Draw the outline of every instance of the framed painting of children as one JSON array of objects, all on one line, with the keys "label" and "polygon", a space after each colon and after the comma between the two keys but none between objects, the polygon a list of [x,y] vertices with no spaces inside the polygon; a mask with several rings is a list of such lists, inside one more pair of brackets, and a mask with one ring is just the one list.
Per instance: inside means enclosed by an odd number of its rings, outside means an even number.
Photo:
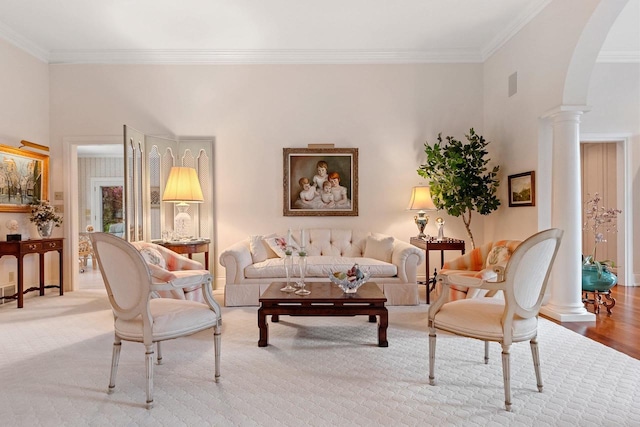
[{"label": "framed painting of children", "polygon": [[48,186],[49,156],[4,145],[0,145],[0,212],[30,212],[30,204],[40,200],[48,200]]},{"label": "framed painting of children", "polygon": [[283,148],[283,154],[284,165],[283,194],[283,216],[358,216],[358,148]]}]

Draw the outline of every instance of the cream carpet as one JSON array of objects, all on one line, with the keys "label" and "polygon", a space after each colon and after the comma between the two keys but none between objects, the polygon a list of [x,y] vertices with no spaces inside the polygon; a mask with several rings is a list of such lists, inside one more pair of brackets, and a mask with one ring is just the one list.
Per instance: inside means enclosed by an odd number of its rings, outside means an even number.
[{"label": "cream carpet", "polygon": [[144,410],[144,350],[142,345],[124,342],[115,393],[106,395],[112,346],[112,317],[104,290],[81,290],[59,297],[54,294],[27,299],[24,309],[0,308],[0,426],[208,426],[349,426],[400,425],[621,426],[640,426],[640,361],[627,356],[545,320],[540,321],[540,350],[545,391],[538,394],[528,342],[512,346],[512,383],[513,413],[504,412],[499,345],[493,344],[490,365],[483,365],[483,343],[445,335],[439,335],[435,386],[428,386],[428,338],[425,307],[390,307],[389,348],[377,348],[377,328],[364,317],[326,318],[282,317],[279,324],[270,323],[270,347],[259,349],[256,308],[225,308],[223,318],[221,383],[213,383],[213,341],[210,331],[164,343],[164,364],[155,368],[155,408]]}]

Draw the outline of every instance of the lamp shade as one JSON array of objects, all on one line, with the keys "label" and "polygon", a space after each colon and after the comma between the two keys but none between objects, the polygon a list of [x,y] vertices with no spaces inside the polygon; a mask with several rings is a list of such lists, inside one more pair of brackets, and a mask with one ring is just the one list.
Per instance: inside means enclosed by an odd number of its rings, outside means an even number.
[{"label": "lamp shade", "polygon": [[435,210],[437,209],[431,197],[430,188],[427,186],[417,186],[412,189],[411,198],[409,203],[408,210]]},{"label": "lamp shade", "polygon": [[170,202],[179,203],[183,202],[200,203],[204,201],[203,195],[195,169],[187,167],[173,167],[172,166],[162,198],[163,202]]}]

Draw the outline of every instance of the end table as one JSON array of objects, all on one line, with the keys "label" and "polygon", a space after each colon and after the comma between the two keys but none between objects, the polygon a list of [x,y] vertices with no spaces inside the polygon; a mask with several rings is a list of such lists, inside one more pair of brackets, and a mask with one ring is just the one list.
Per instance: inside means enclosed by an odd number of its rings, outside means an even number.
[{"label": "end table", "polygon": [[205,269],[209,270],[209,246],[211,242],[210,239],[196,239],[198,240],[178,241],[153,241],[153,243],[160,245],[179,254],[186,255],[192,260],[192,253],[204,253],[205,263]]},{"label": "end table", "polygon": [[412,237],[409,242],[415,246],[424,250],[426,255],[425,264],[426,280],[424,284],[426,285],[426,303],[430,305],[430,292],[435,289],[437,270],[434,268],[433,278],[430,275],[429,251],[440,251],[441,255],[441,263],[440,268],[442,268],[444,261],[444,251],[449,250],[460,250],[463,256],[465,253],[465,241],[446,237],[441,240],[438,240],[434,237],[428,237],[424,239],[416,237]]}]

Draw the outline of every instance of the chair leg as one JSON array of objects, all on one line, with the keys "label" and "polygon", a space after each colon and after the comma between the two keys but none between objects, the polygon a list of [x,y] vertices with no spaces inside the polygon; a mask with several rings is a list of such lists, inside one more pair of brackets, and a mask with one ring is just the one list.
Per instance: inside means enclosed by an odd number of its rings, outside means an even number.
[{"label": "chair leg", "polygon": [[220,326],[214,326],[214,343],[215,365],[215,383],[219,382],[220,374],[220,364],[221,342],[221,330]]},{"label": "chair leg", "polygon": [[538,392],[542,392],[543,388],[541,372],[540,367],[540,362],[538,346],[537,338],[534,338],[530,341],[530,345],[532,354],[537,383]]},{"label": "chair leg", "polygon": [[112,353],[112,359],[110,377],[108,392],[109,394],[113,393],[115,386],[115,381],[117,373],[118,367],[121,348],[121,342],[120,338],[116,336],[114,342]]},{"label": "chair leg", "polygon": [[489,341],[485,341],[484,344],[485,344],[484,355],[484,363],[487,364],[488,364],[489,360]]},{"label": "chair leg", "polygon": [[153,408],[153,372],[154,356],[153,343],[150,345],[145,345],[146,350],[145,354],[147,387],[146,389],[147,399],[146,403],[147,405],[147,409]]},{"label": "chair leg", "polygon": [[503,377],[504,381],[505,403],[505,407],[507,411],[511,411],[511,402],[510,379],[510,345],[503,344],[502,347],[503,348],[502,353]]},{"label": "chair leg", "polygon": [[434,367],[435,363],[436,338],[435,329],[431,329],[429,335],[429,385],[435,385]]},{"label": "chair leg", "polygon": [[161,343],[159,340],[156,344],[157,348],[156,350],[157,352],[156,363],[159,365],[163,364],[162,363],[162,356],[161,347]]}]

